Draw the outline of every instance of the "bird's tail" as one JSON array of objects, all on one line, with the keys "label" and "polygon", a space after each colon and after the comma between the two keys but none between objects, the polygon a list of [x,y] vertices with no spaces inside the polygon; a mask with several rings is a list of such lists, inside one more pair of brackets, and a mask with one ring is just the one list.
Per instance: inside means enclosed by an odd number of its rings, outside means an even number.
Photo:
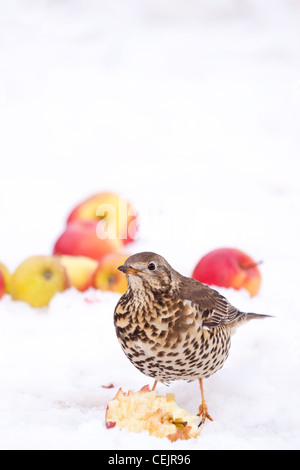
[{"label": "bird's tail", "polygon": [[249,313],[239,312],[239,315],[237,316],[235,321],[230,324],[231,330],[232,330],[232,334],[234,333],[236,328],[249,321],[253,319],[257,319],[274,318],[272,315],[261,314],[253,313]]},{"label": "bird's tail", "polygon": [[247,321],[253,319],[258,319],[271,318],[275,318],[271,315],[262,314],[252,313],[248,313],[244,314],[246,316],[245,320]]}]

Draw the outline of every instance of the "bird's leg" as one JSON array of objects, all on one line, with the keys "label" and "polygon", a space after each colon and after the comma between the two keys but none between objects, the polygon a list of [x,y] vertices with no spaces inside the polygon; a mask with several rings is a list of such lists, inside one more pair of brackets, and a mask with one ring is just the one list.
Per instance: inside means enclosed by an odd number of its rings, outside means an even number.
[{"label": "bird's leg", "polygon": [[152,390],[153,391],[154,391],[157,385],[157,381],[156,379],[153,385]]},{"label": "bird's leg", "polygon": [[200,388],[201,392],[202,403],[199,408],[199,411],[197,416],[202,416],[202,418],[201,422],[199,426],[204,424],[205,420],[208,419],[211,421],[213,421],[213,420],[210,415],[209,416],[207,405],[204,396],[203,383],[202,379],[199,379]]}]

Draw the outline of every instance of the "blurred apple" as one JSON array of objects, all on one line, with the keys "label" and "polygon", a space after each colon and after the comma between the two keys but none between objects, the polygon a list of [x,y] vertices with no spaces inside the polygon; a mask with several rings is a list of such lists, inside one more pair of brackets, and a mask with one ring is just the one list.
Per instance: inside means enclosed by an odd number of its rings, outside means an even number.
[{"label": "blurred apple", "polygon": [[126,276],[118,270],[119,266],[124,264],[130,255],[122,253],[114,253],[106,256],[101,260],[96,271],[94,275],[93,282],[93,286],[97,289],[103,290],[104,291],[108,290],[124,294],[127,289],[127,283]]},{"label": "blurred apple", "polygon": [[261,282],[261,276],[256,262],[249,256],[238,249],[230,248],[221,248],[212,251],[203,257],[198,263],[193,272],[192,277],[201,282],[210,285],[226,287],[231,287],[238,290],[244,288],[249,291],[251,296],[255,296],[259,290]]},{"label": "blurred apple", "polygon": [[[68,218],[67,224],[80,220],[87,221],[98,221],[102,220],[105,224],[105,229],[103,232],[103,237],[117,238],[121,240],[123,244],[127,244],[133,240],[136,234],[137,228],[137,223],[136,216],[131,205],[126,200],[115,193],[111,192],[101,192],[84,201],[76,207],[71,213]],[[104,226],[100,225],[100,229]]]},{"label": "blurred apple", "polygon": [[24,261],[16,270],[11,279],[11,294],[13,299],[23,301],[28,303],[34,307],[42,307],[47,306],[52,298],[57,292],[61,292],[69,287],[69,280],[65,269],[58,260],[53,257],[43,256],[33,256]]},{"label": "blurred apple", "polygon": [[0,300],[3,297],[6,292],[6,287],[3,274],[0,271]]},{"label": "blurred apple", "polygon": [[76,221],[68,224],[64,233],[59,238],[56,243],[53,251],[54,255],[63,255],[82,256],[98,260],[102,259],[107,254],[120,251],[123,245],[119,239],[113,239],[109,238],[103,239],[99,239],[97,232],[98,224],[103,222],[101,222],[83,220],[81,221]]},{"label": "blurred apple", "polygon": [[61,255],[56,257],[66,270],[71,286],[74,287],[80,291],[83,292],[92,287],[93,279],[94,274],[98,266],[98,262],[95,260],[87,257],[75,256]]},{"label": "blurred apple", "polygon": [[11,274],[8,269],[4,264],[0,263],[0,272],[3,276],[5,284],[6,292],[6,293],[10,293],[10,286],[11,278]]}]

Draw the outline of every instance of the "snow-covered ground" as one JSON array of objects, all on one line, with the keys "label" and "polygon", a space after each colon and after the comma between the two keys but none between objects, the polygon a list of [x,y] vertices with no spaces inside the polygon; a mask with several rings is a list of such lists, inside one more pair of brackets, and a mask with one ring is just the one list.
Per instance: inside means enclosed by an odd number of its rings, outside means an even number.
[{"label": "snow-covered ground", "polygon": [[[6,296],[0,301],[0,449],[221,449],[250,448],[287,449],[300,447],[300,303],[299,299],[300,233],[299,139],[300,123],[300,4],[299,0],[204,0],[54,1],[5,0],[0,3],[0,259],[13,271],[27,256],[51,253],[54,242],[63,229],[67,215],[76,203],[100,190],[118,191],[130,200],[140,215],[140,238],[126,249],[131,253],[143,250],[160,252],[181,273],[190,275],[198,259],[209,250],[226,245],[239,248],[264,263],[261,267],[263,282],[259,295],[252,299],[244,291],[220,290],[235,305],[244,310],[272,314],[275,318],[246,325],[234,335],[231,354],[224,368],[205,382],[206,399],[214,422],[207,422],[198,440],[171,442],[105,427],[104,418],[106,404],[120,388],[137,390],[149,381],[131,365],[121,351],[113,330],[113,311],[119,295],[91,290],[83,294],[73,290],[55,296],[48,309],[37,311]],[[176,382],[169,387],[158,386],[157,393],[175,392],[178,404],[193,413],[198,409],[200,397],[197,383]]]}]

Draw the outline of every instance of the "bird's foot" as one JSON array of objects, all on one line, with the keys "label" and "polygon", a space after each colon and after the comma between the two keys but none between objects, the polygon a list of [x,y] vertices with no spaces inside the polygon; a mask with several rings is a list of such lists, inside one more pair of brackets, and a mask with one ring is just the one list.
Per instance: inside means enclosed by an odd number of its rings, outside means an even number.
[{"label": "bird's foot", "polygon": [[199,410],[197,416],[202,416],[201,422],[199,423],[199,427],[203,425],[205,423],[206,419],[209,419],[210,421],[214,421],[213,420],[210,415],[209,415],[207,406],[205,402],[204,402],[200,405]]},{"label": "bird's foot", "polygon": [[157,385],[157,381],[156,379],[153,385],[152,390],[153,391],[154,391]]}]

